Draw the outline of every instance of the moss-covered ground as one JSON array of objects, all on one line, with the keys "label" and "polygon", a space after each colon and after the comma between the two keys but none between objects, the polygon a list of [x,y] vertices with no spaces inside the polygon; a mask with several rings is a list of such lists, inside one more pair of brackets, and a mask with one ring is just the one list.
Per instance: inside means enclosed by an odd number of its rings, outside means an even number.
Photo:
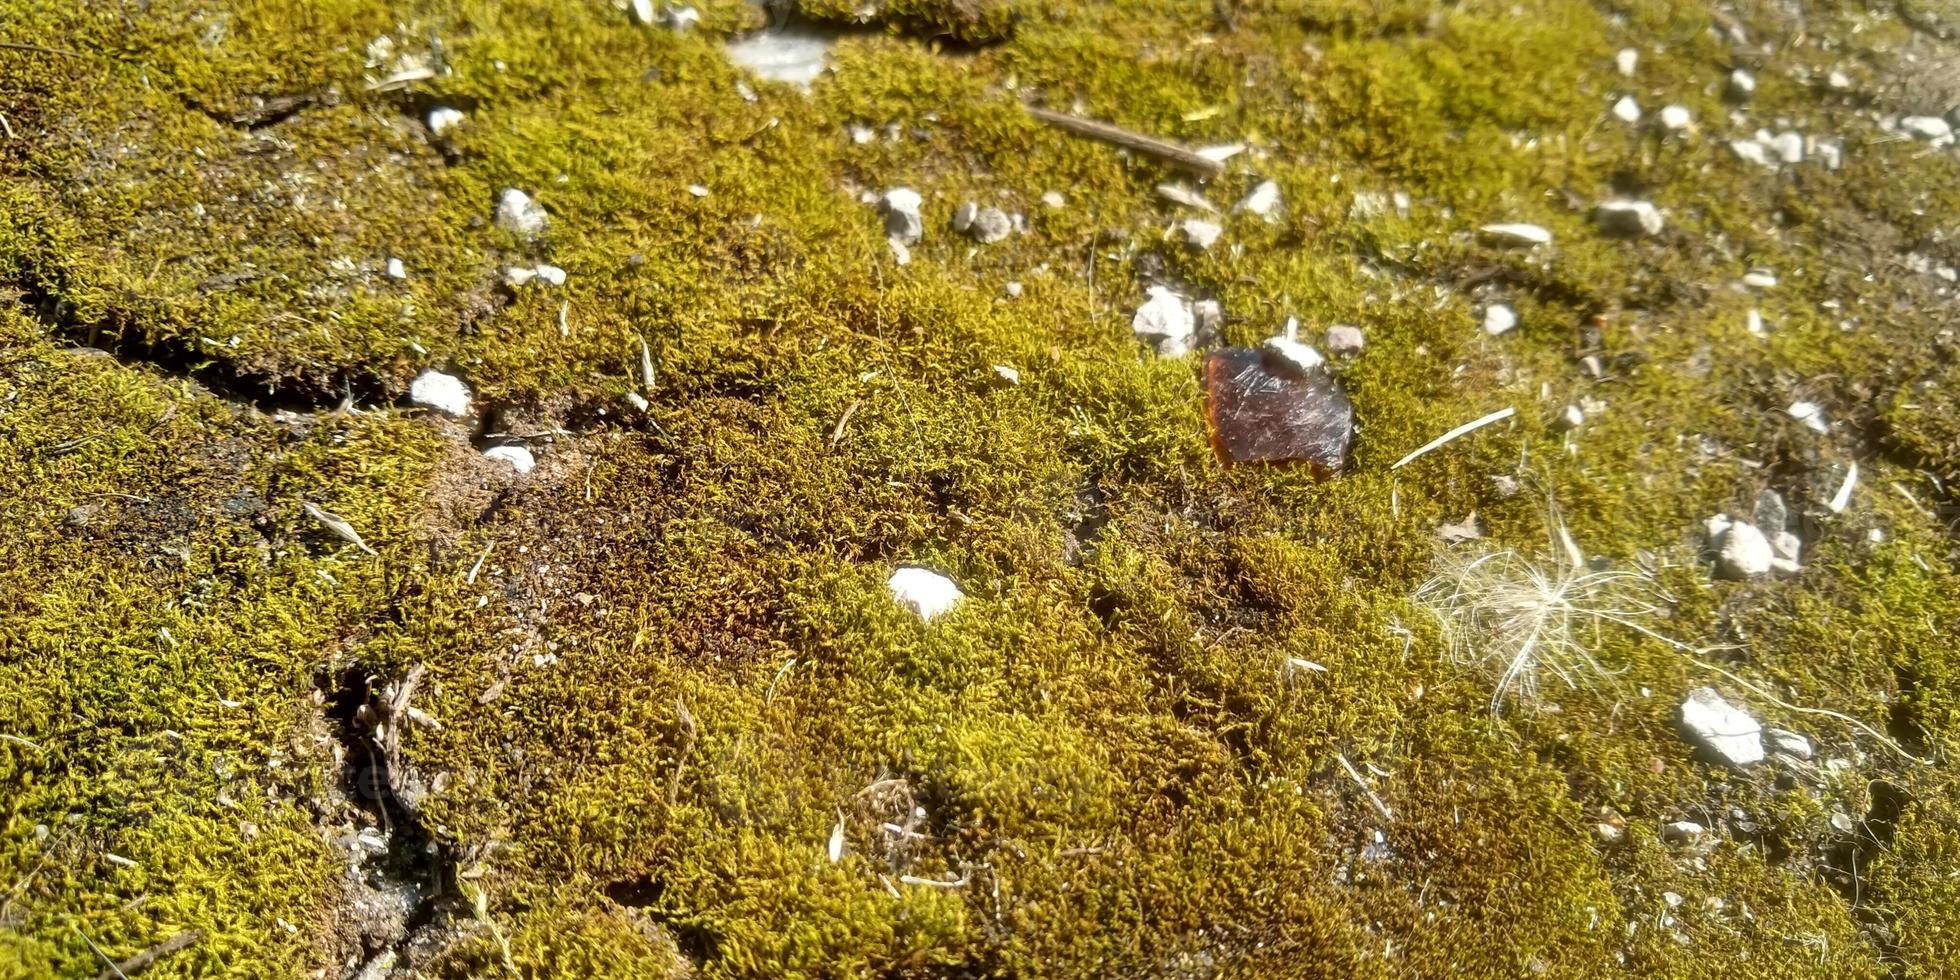
[{"label": "moss-covered ground", "polygon": [[[152,0],[145,4],[0,0],[0,977],[91,977],[172,939],[141,976],[1939,977],[1960,964],[1960,539],[1960,376],[1953,319],[1960,171],[1953,152],[1888,128],[1950,107],[1960,55],[1932,4],[1338,0],[919,0],[796,5],[842,33],[809,90],[746,75],[722,49],[783,11],[708,0],[693,31],[644,24],[607,0]],[[1194,358],[1159,358],[1131,335],[1130,316],[1153,282],[1222,304],[1222,343],[1357,323],[1368,346],[1335,364],[1361,422],[1346,474],[1219,466],[1210,452]],[[1490,710],[1494,673],[1451,658],[1435,617],[1411,597],[1445,550],[1514,549],[1556,566],[1555,523],[1602,567],[1639,570],[1666,599],[1642,625],[1586,638],[1611,673]],[[1062,108],[1191,145],[1246,144],[1206,186],[1225,234],[1206,252],[1176,233],[1161,163],[1042,125],[1022,105]],[[1712,577],[1702,519],[1754,513],[1763,490],[1781,493],[1804,543],[1802,572],[1738,582]],[[1735,770],[1696,756],[1674,725],[1683,694],[1705,684],[1814,747]],[[1727,145],[1764,127],[1842,144],[1843,164],[1754,165]],[[885,579],[905,563],[948,573],[968,599],[929,623],[892,601]],[[927,235],[899,265],[868,197],[902,185],[922,192]],[[457,421],[409,405],[408,380],[432,367],[466,379],[479,411]],[[1639,241],[1602,236],[1588,212],[1621,194],[1658,204],[1668,227]],[[1026,215],[1026,231],[982,247],[946,227],[966,200]],[[526,189],[551,216],[535,240],[493,222],[502,189]],[[1391,463],[1453,426],[1508,406],[1518,414],[1397,469]],[[1507,250],[1475,234],[1499,220],[1546,226],[1552,246]],[[1263,179],[1282,190],[1270,220],[1229,208]],[[479,452],[515,440],[539,460],[521,476]],[[505,285],[505,267],[564,268],[565,285]],[[1436,532],[1473,514],[1485,538],[1450,545]],[[344,518],[373,554],[330,532],[304,505]],[[1520,328],[1487,336],[1483,308],[1514,306]],[[1800,399],[1823,406],[1824,432],[1785,411]],[[1746,103],[1726,98],[1734,68],[1759,81]],[[1682,132],[1654,121],[1670,102],[1693,113]],[[1608,111],[1625,94],[1647,113],[1631,126]],[[1682,819],[1707,828],[1693,843],[1662,839]],[[438,105],[466,115],[438,134],[425,121]],[[1857,465],[1849,506],[1826,506]]]}]

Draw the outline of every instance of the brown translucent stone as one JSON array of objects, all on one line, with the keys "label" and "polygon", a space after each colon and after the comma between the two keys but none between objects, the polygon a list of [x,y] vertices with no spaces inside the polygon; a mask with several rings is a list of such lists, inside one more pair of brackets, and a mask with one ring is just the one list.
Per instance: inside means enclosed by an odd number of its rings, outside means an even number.
[{"label": "brown translucent stone", "polygon": [[1353,408],[1339,383],[1323,366],[1304,370],[1275,352],[1245,348],[1223,348],[1206,357],[1203,370],[1213,448],[1225,465],[1256,462],[1309,464],[1321,476],[1337,473],[1343,466],[1353,432]]}]

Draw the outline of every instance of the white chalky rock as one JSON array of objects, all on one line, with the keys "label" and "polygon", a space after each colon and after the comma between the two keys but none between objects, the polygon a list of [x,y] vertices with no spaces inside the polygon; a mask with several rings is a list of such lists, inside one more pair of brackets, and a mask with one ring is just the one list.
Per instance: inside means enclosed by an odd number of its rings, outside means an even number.
[{"label": "white chalky rock", "polygon": [[1843,150],[1841,144],[1835,141],[1827,142],[1819,141],[1814,147],[1814,151],[1819,161],[1823,163],[1828,170],[1835,171],[1842,168],[1843,158]]},{"label": "white chalky rock", "polygon": [[930,620],[950,610],[964,598],[963,593],[950,578],[927,569],[908,566],[897,569],[888,579],[888,586],[894,598],[901,604],[911,609],[923,619]]},{"label": "white chalky rock", "polygon": [[1745,766],[1762,761],[1765,755],[1760,724],[1746,712],[1732,705],[1711,687],[1700,687],[1689,692],[1680,709],[1680,718],[1684,733],[1690,741],[1722,761],[1734,766]]},{"label": "white chalky rock", "polygon": [[1937,116],[1908,116],[1899,120],[1899,126],[1906,133],[1917,138],[1929,141],[1937,146],[1944,146],[1953,142],[1953,131],[1951,125],[1944,119]]},{"label": "white chalky rock", "polygon": [[1638,50],[1631,48],[1623,48],[1616,54],[1616,65],[1620,74],[1625,77],[1633,77],[1636,72],[1639,58]]},{"label": "white chalky rock", "polygon": [[1009,298],[1018,298],[1022,296],[1024,291],[1024,287],[1022,283],[1018,281],[1008,281],[1003,287],[1005,295]]},{"label": "white chalky rock", "polygon": [[981,208],[972,218],[966,230],[968,235],[981,244],[992,244],[1005,239],[1011,234],[1014,228],[1013,220],[1004,212],[996,207]]},{"label": "white chalky rock", "polygon": [[1577,404],[1568,404],[1554,421],[1557,427],[1567,431],[1579,429],[1585,422],[1584,410]]},{"label": "white chalky rock", "polygon": [[385,273],[389,279],[405,280],[407,276],[405,265],[399,257],[389,257],[385,264]]},{"label": "white chalky rock", "polygon": [[535,267],[535,272],[538,279],[553,286],[561,286],[567,281],[567,274],[565,270],[557,266],[546,264],[541,264]]},{"label": "white chalky rock", "polygon": [[1745,320],[1746,330],[1753,336],[1764,336],[1766,332],[1765,323],[1759,309],[1751,309],[1747,314]]},{"label": "white chalky rock", "polygon": [[439,135],[463,123],[466,119],[466,115],[461,111],[451,107],[441,106],[430,110],[425,119],[426,124],[432,133]]},{"label": "white chalky rock", "polygon": [[434,370],[426,370],[414,379],[410,387],[409,396],[413,404],[459,417],[469,414],[472,393],[458,377]]},{"label": "white chalky rock", "polygon": [[1615,117],[1628,124],[1638,123],[1642,115],[1642,111],[1636,99],[1630,95],[1620,97],[1612,106],[1612,112]]},{"label": "white chalky rock", "polygon": [[630,0],[629,8],[633,19],[641,25],[653,25],[657,19],[656,9],[652,0]]},{"label": "white chalky rock", "polygon": [[1003,364],[992,365],[992,370],[996,376],[1009,385],[1018,385],[1020,381],[1020,372],[1014,367]]},{"label": "white chalky rock", "polygon": [[1483,321],[1483,328],[1490,336],[1498,336],[1506,333],[1517,327],[1518,319],[1515,313],[1510,307],[1500,304],[1494,304],[1486,309]]},{"label": "white chalky rock", "polygon": [[1789,416],[1817,433],[1824,434],[1829,433],[1829,424],[1822,405],[1806,400],[1799,400],[1791,404],[1787,410]]},{"label": "white chalky rock", "polygon": [[1189,302],[1183,297],[1164,287],[1153,286],[1148,289],[1147,299],[1138,309],[1133,319],[1133,331],[1139,337],[1154,344],[1160,356],[1180,356],[1189,352],[1195,333],[1195,318]]},{"label": "white chalky rock", "polygon": [[806,89],[825,70],[827,57],[835,43],[835,38],[812,28],[792,25],[781,29],[762,31],[728,44],[725,51],[730,61],[764,79],[786,83]]},{"label": "white chalky rock", "polygon": [[1349,355],[1357,353],[1365,347],[1365,338],[1361,329],[1357,326],[1345,324],[1339,324],[1328,327],[1323,345],[1331,352],[1337,355]]},{"label": "white chalky rock", "polygon": [[951,228],[956,232],[964,233],[970,229],[979,212],[978,205],[968,200],[955,209],[950,222]]},{"label": "white chalky rock", "polygon": [[1179,227],[1185,239],[1201,250],[1209,250],[1222,234],[1222,226],[1202,219],[1191,218],[1180,222]]},{"label": "white chalky rock", "polygon": [[1777,285],[1778,280],[1773,270],[1759,267],[1750,269],[1742,278],[1742,282],[1747,286],[1757,289],[1765,289],[1772,288]]},{"label": "white chalky rock", "polygon": [[1273,181],[1267,180],[1254,187],[1235,207],[1235,211],[1252,214],[1261,217],[1270,217],[1279,204],[1281,197],[1279,186]]},{"label": "white chalky rock", "polygon": [[1671,104],[1662,108],[1659,113],[1659,119],[1665,128],[1672,131],[1686,130],[1692,123],[1692,112],[1684,106],[1676,104]]},{"label": "white chalky rock", "polygon": [[1052,209],[1063,209],[1067,203],[1067,197],[1058,191],[1048,191],[1043,193],[1040,199],[1044,205]]},{"label": "white chalky rock", "polygon": [[1805,142],[1801,134],[1794,132],[1786,131],[1775,136],[1768,142],[1768,146],[1783,163],[1790,164],[1800,163],[1803,159]]},{"label": "white chalky rock", "polygon": [[1665,823],[1662,828],[1662,839],[1670,843],[1681,844],[1691,844],[1698,840],[1705,832],[1705,828],[1697,822],[1682,820]]},{"label": "white chalky rock", "polygon": [[1550,231],[1540,226],[1523,223],[1499,223],[1482,226],[1479,231],[1486,239],[1496,244],[1514,246],[1535,246],[1551,243],[1553,235]]},{"label": "white chalky rock", "polygon": [[1808,738],[1798,733],[1786,729],[1770,728],[1764,734],[1765,743],[1771,751],[1802,760],[1810,760],[1815,752]]},{"label": "white chalky rock", "polygon": [[1766,149],[1760,142],[1752,139],[1731,140],[1729,145],[1732,152],[1740,159],[1761,166],[1767,167],[1776,165],[1770,158]]},{"label": "white chalky rock", "polygon": [[1728,79],[1727,92],[1731,98],[1740,101],[1746,100],[1753,96],[1757,88],[1757,81],[1753,75],[1745,70],[1739,68],[1732,71]]},{"label": "white chalky rock", "polygon": [[890,189],[882,196],[881,205],[884,213],[887,235],[893,242],[907,246],[918,243],[924,235],[924,223],[921,211],[922,198],[915,190],[904,187]]},{"label": "white chalky rock", "polygon": [[1712,533],[1719,527],[1719,532],[1715,534],[1715,542],[1718,549],[1717,569],[1725,578],[1746,579],[1766,574],[1777,566],[1777,557],[1767,537],[1753,524],[1741,521],[1726,521],[1719,525],[1712,518],[1709,525]]},{"label": "white chalky rock", "polygon": [[517,474],[528,474],[535,466],[535,457],[526,447],[511,445],[504,445],[488,448],[482,453],[486,459],[496,460],[509,464]]},{"label": "white chalky rock", "polygon": [[528,237],[533,237],[543,232],[548,224],[548,214],[525,192],[516,188],[507,188],[500,194],[495,213],[495,220],[498,226],[512,233]]},{"label": "white chalky rock", "polygon": [[1601,231],[1607,234],[1622,237],[1652,236],[1661,233],[1665,224],[1662,214],[1652,203],[1646,201],[1617,200],[1600,203],[1595,211],[1594,218]]},{"label": "white chalky rock", "polygon": [[1802,540],[1795,534],[1787,530],[1779,530],[1770,539],[1773,550],[1781,561],[1777,564],[1780,569],[1794,567],[1801,557]]},{"label": "white chalky rock", "polygon": [[1848,91],[1852,86],[1852,79],[1843,71],[1834,69],[1827,75],[1827,86],[1833,91]]}]

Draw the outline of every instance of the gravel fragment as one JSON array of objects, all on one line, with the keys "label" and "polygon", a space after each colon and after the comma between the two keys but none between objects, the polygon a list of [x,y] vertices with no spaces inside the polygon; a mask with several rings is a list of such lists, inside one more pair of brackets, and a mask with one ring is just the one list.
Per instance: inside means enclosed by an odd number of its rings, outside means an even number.
[{"label": "gravel fragment", "polygon": [[972,218],[966,230],[967,234],[976,241],[982,244],[991,244],[1004,240],[1014,231],[1014,222],[1006,213],[995,207],[980,208]]},{"label": "gravel fragment", "polygon": [[970,200],[961,204],[954,212],[951,219],[951,227],[956,232],[965,233],[972,227],[973,223],[979,212],[978,205]]},{"label": "gravel fragment", "polygon": [[1766,142],[1769,149],[1785,164],[1801,163],[1805,155],[1805,141],[1800,133],[1785,131],[1774,136]]},{"label": "gravel fragment", "polygon": [[1745,711],[1731,704],[1711,687],[1700,687],[1690,691],[1680,707],[1680,719],[1685,737],[1699,748],[1727,764],[1740,767],[1763,761],[1762,726]]},{"label": "gravel fragment", "polygon": [[1483,321],[1483,328],[1490,336],[1498,336],[1506,333],[1517,327],[1518,319],[1514,311],[1508,306],[1501,304],[1494,304],[1486,308]]},{"label": "gravel fragment", "polygon": [[1642,116],[1642,111],[1636,99],[1629,94],[1618,99],[1613,105],[1611,111],[1615,117],[1628,124],[1638,123]]},{"label": "gravel fragment", "polygon": [[1692,112],[1684,106],[1676,104],[1671,104],[1662,108],[1659,113],[1659,118],[1663,127],[1671,131],[1679,131],[1687,129],[1692,123]]},{"label": "gravel fragment", "polygon": [[1730,141],[1730,149],[1738,158],[1750,163],[1765,167],[1776,166],[1769,156],[1767,149],[1758,141],[1751,139],[1739,139]]},{"label": "gravel fragment", "polygon": [[1222,234],[1223,228],[1219,224],[1195,218],[1180,221],[1179,228],[1186,240],[1201,250],[1209,250]]},{"label": "gravel fragment", "polygon": [[1623,48],[1616,55],[1616,66],[1621,76],[1631,78],[1636,74],[1639,58],[1639,52],[1633,48]]},{"label": "gravel fragment", "polygon": [[916,191],[905,187],[897,187],[885,192],[881,200],[881,207],[885,217],[885,225],[888,238],[894,242],[906,246],[917,244],[924,236],[924,223],[921,211],[922,198]]},{"label": "gravel fragment", "polygon": [[930,620],[950,610],[964,598],[963,593],[950,578],[925,568],[906,566],[895,570],[888,580],[888,587],[895,600],[912,610],[923,619]]},{"label": "gravel fragment", "polygon": [[439,106],[430,110],[425,118],[425,123],[433,134],[440,135],[464,122],[467,117],[462,111],[446,106]]},{"label": "gravel fragment", "polygon": [[443,412],[456,417],[467,415],[471,404],[471,393],[465,384],[457,377],[431,369],[423,372],[414,379],[410,386],[409,397],[413,404]]},{"label": "gravel fragment", "polygon": [[1251,214],[1261,217],[1270,217],[1279,204],[1281,196],[1279,187],[1274,181],[1266,180],[1254,187],[1233,209],[1238,212]]},{"label": "gravel fragment", "polygon": [[1913,137],[1931,142],[1935,146],[1945,146],[1953,143],[1953,129],[1946,119],[1936,116],[1908,116],[1899,120],[1899,128]]},{"label": "gravel fragment", "polygon": [[1756,78],[1745,69],[1737,68],[1731,72],[1726,85],[1726,93],[1729,98],[1739,102],[1749,100],[1756,92],[1758,85]]},{"label": "gravel fragment", "polygon": [[516,188],[507,188],[500,193],[495,212],[495,220],[497,225],[507,231],[528,238],[536,237],[544,231],[549,221],[548,213],[525,192]]},{"label": "gravel fragment", "polygon": [[1337,355],[1351,355],[1360,352],[1365,346],[1365,338],[1362,330],[1357,326],[1345,324],[1336,324],[1328,328],[1325,334],[1324,345],[1328,351]]},{"label": "gravel fragment", "polygon": [[1494,244],[1509,246],[1527,247],[1547,244],[1551,242],[1553,237],[1550,231],[1540,226],[1524,223],[1496,223],[1482,226],[1479,230],[1481,235],[1488,241]]},{"label": "gravel fragment", "polygon": [[1181,356],[1190,351],[1196,329],[1195,319],[1190,301],[1163,286],[1151,286],[1147,293],[1147,299],[1138,309],[1133,319],[1133,331],[1139,338],[1153,344],[1159,355],[1168,357]]},{"label": "gravel fragment", "polygon": [[1690,844],[1699,840],[1706,832],[1703,826],[1693,821],[1681,820],[1664,824],[1661,833],[1662,839],[1667,842],[1677,844]]},{"label": "gravel fragment", "polygon": [[1637,237],[1658,235],[1665,226],[1664,217],[1651,202],[1631,200],[1614,200],[1600,203],[1594,211],[1595,222],[1602,233],[1617,237]]},{"label": "gravel fragment", "polygon": [[391,257],[386,260],[385,267],[385,273],[388,278],[396,280],[407,280],[407,274],[405,265],[399,257]]},{"label": "gravel fragment", "polygon": [[1706,523],[1710,538],[1717,550],[1717,571],[1722,577],[1732,579],[1747,579],[1769,573],[1777,564],[1776,555],[1767,537],[1753,524],[1743,521],[1734,521],[1721,514]]},{"label": "gravel fragment", "polygon": [[501,445],[488,448],[483,452],[484,458],[508,463],[517,474],[528,474],[535,466],[535,459],[531,451],[522,446],[512,445]]}]

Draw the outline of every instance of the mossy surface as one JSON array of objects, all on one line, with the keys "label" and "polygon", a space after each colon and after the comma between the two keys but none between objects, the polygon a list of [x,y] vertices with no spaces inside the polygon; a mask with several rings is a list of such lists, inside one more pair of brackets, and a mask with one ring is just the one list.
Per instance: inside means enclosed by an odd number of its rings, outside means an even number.
[{"label": "mossy surface", "polygon": [[[86,4],[0,0],[0,110],[0,971],[78,977],[195,930],[142,976],[1008,976],[1937,977],[1960,961],[1960,659],[1952,485],[1960,476],[1960,386],[1949,319],[1960,170],[1952,151],[1887,133],[1889,119],[1944,109],[1922,76],[1960,51],[1880,4],[1725,10],[1682,4],[927,0],[789,5],[812,24],[847,27],[809,90],[746,75],[720,49],[779,13],[719,0],[679,33],[602,0]],[[1452,661],[1434,617],[1411,597],[1444,550],[1514,549],[1556,565],[1558,522],[1593,561],[1645,573],[1665,600],[1643,626],[1590,639],[1611,674],[1491,713],[1492,673]],[[1354,322],[1368,346],[1334,364],[1362,423],[1344,476],[1217,464],[1193,359],[1157,358],[1131,335],[1130,315],[1153,282],[1221,303],[1220,343]],[[1156,184],[1190,178],[1030,117],[1023,103],[1066,109],[1191,145],[1246,144],[1203,189],[1225,234],[1208,252],[1187,244]],[[1673,725],[1684,692],[1706,683],[1817,749],[1737,771],[1698,758]],[[1781,493],[1804,543],[1802,572],[1744,582],[1713,579],[1701,520],[1754,513],[1763,490]],[[1763,127],[1841,142],[1844,166],[1757,167],[1728,148]],[[885,579],[908,563],[950,574],[967,599],[929,623],[892,601]],[[922,193],[927,236],[898,264],[870,199],[900,185]],[[1640,241],[1601,236],[1589,210],[1623,194],[1659,204],[1668,228]],[[430,368],[465,378],[478,411],[455,421],[410,406],[408,380]],[[1025,215],[1025,230],[983,247],[947,227],[966,200]],[[495,199],[516,186],[551,216],[531,240],[496,225]],[[1398,469],[1395,461],[1447,429],[1505,406],[1518,414]],[[1552,246],[1504,250],[1475,233],[1500,220],[1543,224]],[[1230,208],[1264,179],[1282,190],[1270,220]],[[480,452],[515,441],[539,460],[521,477]],[[543,262],[567,271],[563,287],[505,280]],[[1478,323],[1500,301],[1522,325],[1493,338]],[[1746,105],[1724,100],[1734,67],[1760,79]],[[1474,517],[1485,538],[1448,545],[1436,529]],[[1652,124],[1669,102],[1694,114],[1680,134]],[[1680,819],[1708,828],[1692,847],[1661,838]],[[357,530],[364,549],[308,514],[309,502]],[[1823,406],[1824,433],[1785,411],[1798,400]],[[1629,93],[1648,114],[1630,127],[1608,110]],[[438,134],[426,121],[442,105],[466,118]],[[1828,506],[1857,465],[1849,507]]]}]

